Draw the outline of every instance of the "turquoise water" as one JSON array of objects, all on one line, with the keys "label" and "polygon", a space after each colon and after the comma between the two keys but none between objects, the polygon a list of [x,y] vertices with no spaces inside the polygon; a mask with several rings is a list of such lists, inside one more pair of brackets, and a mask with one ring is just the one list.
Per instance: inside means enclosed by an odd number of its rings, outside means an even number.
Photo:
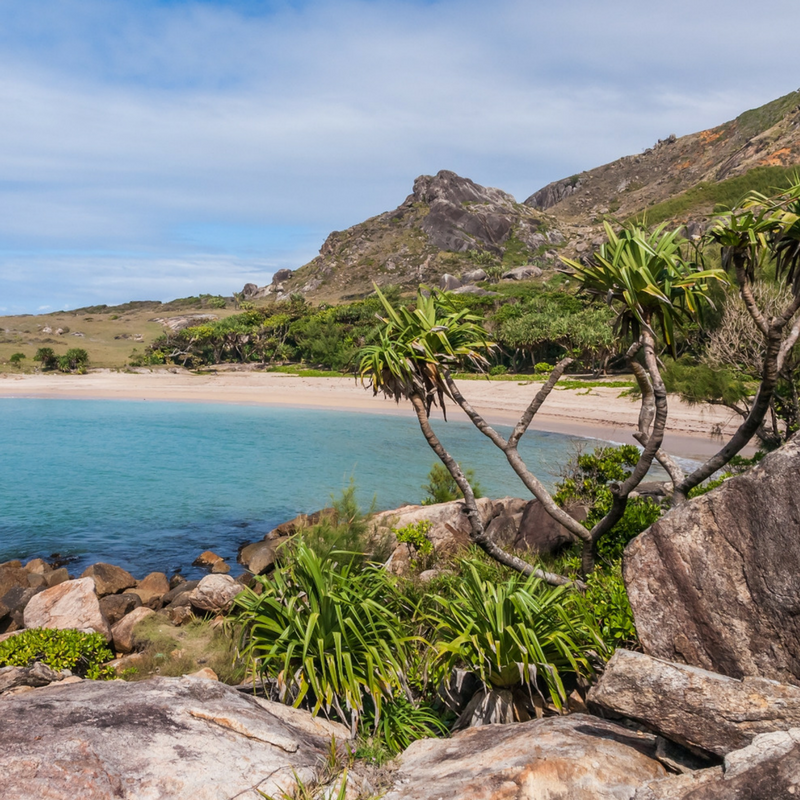
[{"label": "turquoise water", "polygon": [[[422,437],[415,418],[342,412],[228,405],[148,402],[0,399],[0,561],[56,554],[72,557],[71,573],[97,560],[120,564],[139,576],[153,570],[192,574],[191,562],[202,550],[211,549],[233,562],[239,544],[260,539],[274,526],[298,514],[322,508],[354,478],[361,501],[368,507],[374,495],[379,510],[422,500],[421,487],[435,458]],[[522,485],[491,443],[466,422],[436,422],[441,438],[463,465],[472,468],[489,496],[526,495]],[[577,437],[531,431],[523,453],[537,474],[551,483]]]}]

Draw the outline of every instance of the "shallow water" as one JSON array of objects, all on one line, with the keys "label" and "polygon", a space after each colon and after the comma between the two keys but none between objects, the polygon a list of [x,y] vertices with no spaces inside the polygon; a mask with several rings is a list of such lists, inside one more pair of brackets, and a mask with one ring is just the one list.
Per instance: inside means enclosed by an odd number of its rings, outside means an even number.
[{"label": "shallow water", "polygon": [[[108,561],[128,568],[138,577],[152,570],[192,574],[191,561],[207,548],[234,562],[240,543],[257,540],[276,525],[298,514],[323,507],[353,479],[363,505],[384,509],[422,500],[422,486],[435,459],[413,418],[315,410],[297,410],[274,407],[152,402],[0,399],[0,561],[56,554],[72,556],[71,573],[95,561]],[[466,422],[438,422],[434,425],[445,443],[464,466],[473,469],[487,496],[526,495],[525,489],[491,443]],[[575,444],[585,440],[560,434],[530,431],[522,451],[537,475],[551,484]]]}]

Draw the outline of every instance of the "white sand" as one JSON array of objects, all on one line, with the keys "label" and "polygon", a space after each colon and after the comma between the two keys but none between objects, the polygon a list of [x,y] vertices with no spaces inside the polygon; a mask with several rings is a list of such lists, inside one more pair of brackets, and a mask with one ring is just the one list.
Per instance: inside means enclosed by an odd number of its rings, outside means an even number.
[{"label": "white sand", "polygon": [[[346,378],[307,378],[275,373],[226,371],[208,375],[195,375],[187,372],[162,370],[143,373],[128,373],[98,370],[85,375],[40,374],[0,376],[0,397],[200,402],[274,405],[298,408],[321,408],[366,413],[413,414],[408,403],[396,404],[381,397],[375,397],[354,380]],[[532,428],[632,444],[639,403],[621,395],[621,389],[600,387],[589,390],[554,390],[534,420]],[[726,410],[715,406],[690,406],[671,396],[665,446],[674,454],[687,457],[699,457],[716,452],[722,444],[710,436],[716,427],[729,436],[739,423],[739,418]],[[501,381],[469,380],[460,383],[463,394],[491,423],[514,424],[541,384]],[[447,412],[450,419],[466,419],[461,410],[454,406]]]}]

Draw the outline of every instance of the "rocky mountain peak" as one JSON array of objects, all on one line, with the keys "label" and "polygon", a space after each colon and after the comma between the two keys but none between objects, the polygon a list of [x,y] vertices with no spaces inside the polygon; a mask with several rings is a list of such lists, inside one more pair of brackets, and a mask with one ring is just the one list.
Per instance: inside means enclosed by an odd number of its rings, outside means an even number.
[{"label": "rocky mountain peak", "polygon": [[513,206],[515,199],[509,194],[499,189],[480,186],[468,178],[464,178],[451,171],[441,170],[435,176],[423,175],[414,180],[413,193],[407,201],[422,203],[432,205],[438,202],[459,206],[466,204],[479,204],[500,205],[508,207]]}]

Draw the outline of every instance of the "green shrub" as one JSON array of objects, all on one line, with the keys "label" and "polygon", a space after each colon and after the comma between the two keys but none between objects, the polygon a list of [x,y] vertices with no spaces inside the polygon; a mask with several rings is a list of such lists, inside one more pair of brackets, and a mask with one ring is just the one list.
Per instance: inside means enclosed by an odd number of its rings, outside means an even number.
[{"label": "green shrub", "polygon": [[425,569],[429,568],[434,552],[434,547],[428,536],[432,526],[431,522],[426,519],[416,523],[412,523],[394,531],[397,541],[408,546],[411,556],[411,567]]},{"label": "green shrub", "polygon": [[429,615],[435,627],[434,636],[440,674],[448,674],[453,667],[462,666],[477,673],[485,684],[500,688],[527,685],[547,695],[557,708],[561,708],[567,698],[561,675],[569,673],[587,676],[593,672],[593,661],[605,653],[605,644],[580,607],[570,601],[570,588],[552,587],[532,576],[527,578],[514,574],[497,583],[482,579],[477,564],[467,563],[461,580],[453,586],[449,596],[436,595]]},{"label": "green shrub", "polygon": [[491,367],[489,371],[489,375],[493,376],[504,375],[508,373],[508,368],[503,365],[496,365]]},{"label": "green shrub", "polygon": [[392,609],[396,601],[396,591],[391,577],[381,568],[369,566],[359,571],[350,564],[322,559],[302,541],[295,549],[290,563],[277,569],[270,578],[256,576],[263,590],[261,596],[248,589],[239,594],[235,604],[236,622],[243,626],[243,651],[257,673],[276,682],[278,699],[283,702],[311,708],[312,713],[334,714],[355,732],[366,709],[373,708],[376,725],[386,703],[406,691],[408,670],[415,660],[412,650],[413,639]]},{"label": "green shrub", "polygon": [[608,650],[612,651],[617,648],[638,649],[638,640],[632,612],[622,577],[621,559],[609,566],[601,565],[586,578],[587,589],[584,595],[575,595],[579,602],[584,603],[587,612],[597,625]]},{"label": "green shrub", "polygon": [[69,669],[76,675],[92,679],[111,679],[116,677],[114,670],[103,663],[113,659],[113,655],[101,633],[90,634],[75,630],[29,629],[8,639],[0,644],[0,666],[29,666],[37,662],[43,663],[55,670]]},{"label": "green shrub", "polygon": [[360,509],[356,496],[356,487],[352,482],[347,489],[343,490],[339,498],[332,498],[332,508],[322,516],[319,522],[301,529],[284,547],[289,555],[301,542],[316,553],[322,561],[334,558],[341,563],[345,562],[359,564],[367,560],[383,562],[389,556],[387,536],[381,536],[373,530],[371,523],[373,509],[365,513]]},{"label": "green shrub", "polygon": [[20,352],[16,352],[10,356],[9,361],[12,365],[16,367],[20,367],[22,361],[26,358],[25,354]]},{"label": "green shrub", "polygon": [[[430,505],[447,502],[463,498],[463,494],[445,466],[440,463],[435,463],[428,474],[428,483],[420,487],[425,490],[426,494],[422,501],[422,505]],[[474,471],[466,468],[464,475],[472,487],[475,498],[483,497],[483,491],[478,481],[475,480]]]},{"label": "green shrub", "polygon": [[534,367],[534,372],[537,374],[548,374],[553,371],[554,367],[550,364],[545,362],[537,362]]},{"label": "green shrub", "polygon": [[42,347],[37,350],[34,356],[34,360],[41,362],[41,366],[42,370],[51,370],[56,368],[58,364],[58,360],[52,348],[48,347]]},{"label": "green shrub", "polygon": [[[554,497],[557,504],[563,507],[571,503],[579,503],[588,506],[588,515],[583,524],[590,530],[612,507],[612,493],[608,486],[609,482],[622,482],[628,477],[639,458],[639,451],[633,444],[618,447],[610,446],[597,448],[590,454],[579,454],[567,468],[567,474],[557,485]],[[597,542],[597,554],[610,563],[619,559],[628,542],[656,521],[662,514],[661,506],[650,498],[633,498],[628,501],[623,518]]]}]

